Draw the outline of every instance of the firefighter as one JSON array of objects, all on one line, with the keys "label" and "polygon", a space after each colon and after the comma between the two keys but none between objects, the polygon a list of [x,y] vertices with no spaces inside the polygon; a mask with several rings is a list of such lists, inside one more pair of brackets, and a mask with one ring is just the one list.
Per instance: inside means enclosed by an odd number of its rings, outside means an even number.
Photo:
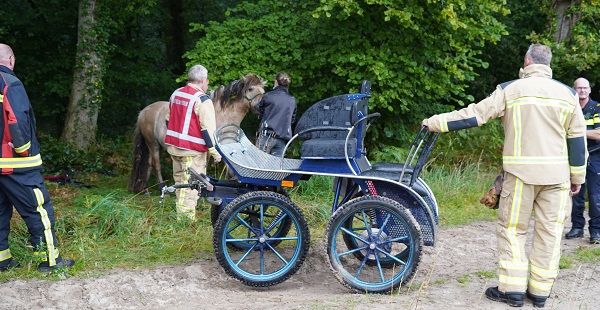
[{"label": "firefighter", "polygon": [[[176,184],[188,183],[189,175],[186,169],[191,168],[200,173],[206,173],[206,170],[209,154],[213,156],[215,162],[219,162],[221,157],[214,147],[211,139],[216,128],[216,120],[213,102],[206,93],[209,82],[207,69],[199,64],[189,68],[187,85],[178,89],[171,95],[170,100],[167,130],[165,141],[167,145],[167,151],[171,156],[173,163],[173,177]],[[195,221],[195,209],[198,198],[198,191],[188,188],[176,189],[176,203],[175,208],[178,219],[188,218]]]},{"label": "firefighter", "polygon": [[50,272],[61,267],[72,267],[76,262],[71,259],[63,259],[58,250],[54,226],[54,209],[52,204],[41,173],[42,162],[40,154],[40,149],[36,136],[36,125],[33,111],[22,82],[18,79],[13,71],[15,63],[15,56],[12,50],[8,45],[0,43],[0,102],[4,114],[0,119],[2,131],[0,135],[2,140],[0,166],[0,270],[5,270],[19,266],[18,262],[12,258],[8,242],[13,206],[24,220],[30,234],[30,241],[36,255],[41,261],[38,266],[39,272]]},{"label": "firefighter", "polygon": [[[575,92],[572,88],[552,79],[550,64],[552,54],[549,47],[541,44],[531,44],[525,55],[523,68],[519,75],[519,79],[500,84],[488,98],[458,111],[436,115],[422,122],[432,132],[446,132],[479,126],[494,118],[501,117],[504,128],[503,167],[504,175],[498,212],[497,237],[499,268],[499,286],[487,288],[485,294],[487,298],[517,307],[523,306],[525,297],[532,300],[534,307],[543,307],[549,295],[559,270],[560,248],[564,224],[571,211],[571,196],[578,193],[585,178],[585,166],[587,154],[585,135],[585,122]],[[525,249],[526,238],[532,212],[536,213],[532,247],[528,258]]]}]

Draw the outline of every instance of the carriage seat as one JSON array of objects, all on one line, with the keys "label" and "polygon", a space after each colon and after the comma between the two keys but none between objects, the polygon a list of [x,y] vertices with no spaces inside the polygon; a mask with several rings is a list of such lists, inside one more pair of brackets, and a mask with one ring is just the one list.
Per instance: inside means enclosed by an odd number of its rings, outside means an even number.
[{"label": "carriage seat", "polygon": [[225,160],[232,168],[237,175],[244,178],[248,178],[272,180],[282,180],[291,174],[290,171],[298,170],[303,160],[279,157],[268,154],[257,148],[246,136],[241,128],[236,125],[231,124],[227,124],[216,130],[214,134],[217,148]]},{"label": "carriage seat", "polygon": [[[367,115],[368,109],[368,96],[364,94],[348,94],[331,97],[321,100],[306,110],[298,122],[295,128],[295,134],[299,134],[299,138],[304,140],[301,146],[301,159],[342,159],[346,158],[345,149],[348,153],[349,158],[355,157],[362,152],[362,140],[367,127],[365,121],[361,124],[348,135],[349,132],[359,119]],[[347,136],[349,141],[345,144]]]}]

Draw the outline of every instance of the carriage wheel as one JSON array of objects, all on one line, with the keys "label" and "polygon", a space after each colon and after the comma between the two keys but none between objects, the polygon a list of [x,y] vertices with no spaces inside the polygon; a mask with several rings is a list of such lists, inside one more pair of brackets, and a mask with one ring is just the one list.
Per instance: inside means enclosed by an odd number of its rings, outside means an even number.
[{"label": "carriage wheel", "polygon": [[[263,211],[264,222],[269,223],[275,223],[273,228],[269,233],[268,231],[269,242],[272,246],[276,246],[281,242],[280,237],[285,237],[290,230],[292,223],[291,219],[288,217],[284,217],[284,212],[278,209],[266,207]],[[242,218],[246,222],[251,224],[254,228],[258,228],[260,224],[260,206],[249,207],[243,211]],[[241,241],[237,242],[229,242],[227,245],[233,250],[246,250],[252,247],[253,243],[245,241]],[[211,205],[211,223],[214,229],[218,220],[220,214],[221,205]],[[248,228],[247,232],[247,236],[252,235],[252,231]],[[280,217],[284,220],[279,221]]]},{"label": "carriage wheel", "polygon": [[365,196],[349,201],[333,214],[326,231],[328,263],[335,275],[342,284],[352,289],[363,292],[380,293],[387,293],[399,288],[401,284],[406,283],[412,278],[420,261],[423,241],[419,226],[410,212],[398,202],[381,196]]},{"label": "carriage wheel", "polygon": [[[348,219],[343,223],[343,228],[355,233],[353,234],[343,234],[343,239],[348,249],[353,251],[352,254],[360,261],[364,260],[367,250],[364,246],[365,244],[359,238],[355,238],[354,235],[357,234],[363,239],[368,238],[368,232],[364,225],[355,226],[357,219],[360,223],[360,219],[356,213],[353,217]],[[376,260],[373,254],[367,255],[366,264],[370,266],[376,266],[379,261],[382,268],[393,268],[398,260],[405,261],[407,260],[410,253],[410,248],[406,246],[400,253],[396,254],[394,258],[379,255],[379,260]],[[391,247],[391,243],[383,245],[383,248],[388,251],[392,248]],[[374,228],[373,231],[376,232],[377,228]],[[385,235],[384,231],[381,235]]]},{"label": "carriage wheel", "polygon": [[[358,225],[358,227],[354,228],[356,218],[349,218],[343,225],[344,228],[366,237],[367,232],[364,225]],[[343,239],[348,249],[353,250],[358,248],[364,245],[364,244],[350,234],[343,234]],[[383,268],[391,268],[395,266],[395,261],[397,260],[385,257],[382,257],[378,260]],[[403,251],[395,255],[396,259],[406,261],[410,252],[410,248],[406,247]],[[360,249],[351,253],[359,260],[363,260],[367,251]],[[374,266],[378,263],[374,256],[375,255],[369,255],[366,261],[367,265]],[[353,195],[352,199],[362,197],[363,193],[359,191],[354,195]]]},{"label": "carriage wheel", "polygon": [[[214,227],[213,244],[217,259],[227,274],[241,281],[246,285],[257,287],[266,287],[275,285],[285,281],[295,273],[303,263],[308,252],[310,239],[308,225],[300,209],[289,198],[277,193],[265,191],[256,191],[239,196],[222,211]],[[277,228],[284,223],[289,218],[290,226],[286,235],[275,235]],[[244,245],[244,249],[239,251],[240,244]],[[272,218],[271,214],[278,215]]]}]

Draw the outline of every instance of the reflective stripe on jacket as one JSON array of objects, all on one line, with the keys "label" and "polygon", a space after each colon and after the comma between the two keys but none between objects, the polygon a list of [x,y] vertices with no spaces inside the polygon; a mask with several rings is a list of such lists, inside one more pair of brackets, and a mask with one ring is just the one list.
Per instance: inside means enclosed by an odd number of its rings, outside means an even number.
[{"label": "reflective stripe on jacket", "polygon": [[[586,122],[586,126],[587,130],[592,130],[600,128],[600,104],[595,101],[590,99],[587,103],[582,109],[583,116]],[[598,140],[587,139],[587,143],[588,151],[594,150],[598,150],[600,146],[600,141]]]},{"label": "reflective stripe on jacket", "polygon": [[524,68],[520,79],[500,84],[488,98],[460,110],[433,116],[428,121],[429,130],[444,132],[479,126],[494,118],[501,117],[504,128],[503,169],[529,184],[540,185],[559,184],[570,180],[572,184],[583,184],[585,179],[585,164],[587,156],[585,133],[585,123],[578,100],[573,89],[552,79],[552,70],[547,65],[533,64]]},{"label": "reflective stripe on jacket", "polygon": [[39,151],[39,145],[35,137],[35,119],[31,105],[22,83],[15,75],[13,71],[4,66],[0,66],[0,104],[2,107],[3,116],[0,120],[2,129],[1,136],[2,145],[0,151],[0,168],[1,174],[9,174],[20,171],[32,169],[38,169],[43,165]]},{"label": "reflective stripe on jacket", "polygon": [[208,148],[201,132],[201,126],[199,118],[195,110],[195,105],[211,99],[207,95],[199,91],[188,85],[177,90],[173,94],[170,99],[170,115],[165,140],[166,144],[174,146],[182,149],[203,152],[207,152]]}]

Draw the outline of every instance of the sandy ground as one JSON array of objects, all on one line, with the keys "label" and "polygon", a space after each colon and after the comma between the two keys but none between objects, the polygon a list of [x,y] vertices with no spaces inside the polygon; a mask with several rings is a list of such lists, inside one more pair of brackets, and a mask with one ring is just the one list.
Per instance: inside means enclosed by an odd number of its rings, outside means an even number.
[{"label": "sandy ground", "polygon": [[[168,266],[147,270],[114,270],[99,277],[87,278],[73,277],[58,281],[32,280],[15,280],[0,284],[0,309],[229,309],[443,309],[506,309],[511,307],[486,299],[483,294],[487,287],[497,285],[497,279],[478,275],[496,271],[496,243],[494,223],[476,223],[468,226],[440,230],[436,247],[425,247],[419,270],[410,286],[402,288],[399,294],[391,295],[358,294],[350,292],[338,282],[327,267],[322,240],[314,240],[308,258],[297,273],[284,283],[265,289],[259,289],[248,287],[227,276],[215,259],[203,260],[184,266]],[[546,309],[597,309],[600,302],[600,268],[596,265],[575,263],[571,268],[561,270],[550,299],[546,302]],[[587,231],[584,239],[562,240],[564,254],[572,253],[579,247],[589,247]],[[523,309],[533,309],[531,302],[527,300]]]}]

